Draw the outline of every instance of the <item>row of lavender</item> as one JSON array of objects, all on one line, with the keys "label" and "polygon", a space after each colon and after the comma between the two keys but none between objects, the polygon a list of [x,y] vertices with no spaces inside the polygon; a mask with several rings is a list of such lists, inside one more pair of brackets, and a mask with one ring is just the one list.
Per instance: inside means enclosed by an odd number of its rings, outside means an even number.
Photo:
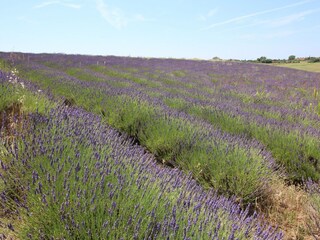
[{"label": "row of lavender", "polygon": [[[208,88],[216,88],[218,84],[226,88],[224,90],[231,89],[235,90],[239,93],[255,94],[260,88],[271,95],[271,100],[283,100],[287,102],[294,102],[297,104],[303,99],[305,105],[311,104],[316,105],[317,101],[313,98],[314,90],[319,90],[320,86],[319,77],[318,73],[307,72],[290,69],[273,67],[266,65],[260,65],[248,63],[224,62],[197,61],[166,59],[152,59],[132,58],[110,57],[99,57],[76,55],[55,55],[29,55],[29,62],[35,61],[43,63],[53,63],[59,65],[63,64],[66,67],[84,67],[90,65],[106,66],[129,71],[139,74],[144,73],[148,73],[149,78],[154,73],[156,77],[160,73],[164,74],[173,73],[175,80],[179,82],[190,82]],[[174,73],[181,70],[185,74],[174,74]],[[18,55],[17,60],[22,58]],[[219,77],[223,78],[220,81]]]},{"label": "row of lavender", "polygon": [[[294,182],[298,182],[309,177],[315,180],[319,180],[320,158],[320,98],[318,92],[320,88],[320,74],[289,70],[265,66],[237,63],[218,63],[172,60],[160,60],[122,59],[111,58],[109,62],[105,61],[102,66],[92,66],[95,62],[88,63],[90,75],[101,73],[105,76],[114,77],[118,80],[124,78],[133,81],[137,78],[147,80],[130,87],[147,94],[169,106],[210,122],[214,126],[231,133],[245,135],[249,138],[253,138],[264,144],[276,159],[277,163],[285,167],[288,175],[288,179]],[[128,72],[118,76],[113,72],[119,73]],[[110,65],[112,66],[110,75]],[[98,76],[103,79],[102,75]]]},{"label": "row of lavender", "polygon": [[[218,63],[176,60],[143,59],[108,57],[67,56],[63,55],[33,55],[28,60],[32,63],[31,59],[37,62],[46,64],[59,69],[73,68],[77,67],[83,70],[88,74],[102,79],[110,84],[110,80],[127,83],[127,87],[149,92],[158,90],[158,94],[170,97],[175,94],[179,97],[193,96],[193,100],[201,100],[197,104],[205,104],[218,105],[222,108],[226,108],[226,111],[234,113],[236,109],[245,109],[244,113],[254,113],[253,109],[261,113],[267,111],[279,113],[281,121],[292,115],[292,122],[307,119],[318,128],[319,116],[316,112],[319,101],[318,92],[320,88],[319,74],[274,67],[240,63]],[[136,77],[136,79],[145,80],[145,84],[133,84],[132,77]],[[90,70],[103,70],[110,69],[114,72],[101,72],[106,74],[99,74],[99,72]],[[167,88],[175,89],[171,95]],[[312,113],[311,108],[316,111]]]},{"label": "row of lavender", "polygon": [[[159,94],[170,94],[167,87],[177,90],[171,96],[177,94],[185,97],[192,96],[194,100],[203,100],[194,104],[203,104],[208,103],[225,108],[225,111],[234,113],[236,109],[240,110],[245,109],[244,113],[254,114],[253,109],[260,112],[277,112],[280,116],[281,120],[285,120],[288,116],[292,116],[291,121],[301,123],[306,118],[315,125],[315,129],[319,127],[319,116],[316,112],[319,101],[318,92],[320,88],[319,74],[274,67],[240,63],[217,63],[174,60],[153,60],[122,58],[91,58],[79,56],[68,57],[64,56],[49,56],[47,60],[44,56],[37,56],[35,60],[43,62],[49,62],[69,67],[78,67],[79,61],[82,68],[93,65],[97,63],[117,71],[124,72],[129,71],[130,75],[123,74],[116,78],[116,81],[124,81],[131,75],[141,79],[145,79],[149,82],[141,88],[141,84],[127,86],[137,88],[142,91],[146,90],[153,91],[160,89]],[[155,88],[146,89],[151,82],[156,83]],[[99,75],[97,76],[103,79],[107,76]],[[91,71],[89,74],[94,75],[96,72]],[[171,83],[165,82],[165,80],[171,80]],[[188,82],[190,87],[186,88]],[[92,69],[99,70],[99,67]],[[316,111],[312,113],[312,109]]]},{"label": "row of lavender", "polygon": [[[37,60],[27,62],[16,60],[16,64],[21,69],[20,73],[26,78],[38,84],[45,89],[49,89],[53,94],[67,98],[67,102],[72,102],[88,110],[101,115],[109,124],[133,137],[157,157],[158,161],[181,168],[186,172],[191,171],[194,178],[206,187],[212,187],[221,193],[230,196],[235,195],[246,204],[268,197],[267,189],[271,179],[276,177],[273,171],[274,166],[274,160],[269,152],[265,150],[263,145],[253,139],[248,139],[243,136],[231,135],[214,127],[210,123],[192,115],[168,107],[160,98],[149,95],[147,91],[149,84],[156,85],[154,82],[122,72],[111,72],[111,78],[97,72],[92,73],[91,65],[86,66],[90,69],[85,68],[85,63],[81,60],[81,68],[75,68],[74,58],[66,56],[60,60],[59,55],[50,56],[52,61],[43,60],[41,54]],[[154,90],[159,92],[158,83]],[[130,69],[132,73],[136,69]],[[120,82],[121,87],[117,86]]]},{"label": "row of lavender", "polygon": [[[133,140],[108,127],[95,115],[76,108],[61,107],[52,110],[46,115],[35,113],[19,118],[14,118],[17,127],[14,132],[13,141],[8,142],[1,138],[1,174],[2,178],[1,204],[7,212],[22,212],[25,219],[21,225],[8,225],[12,231],[18,231],[21,238],[38,239],[171,239],[282,239],[282,233],[260,221],[261,217],[256,214],[248,214],[249,208],[243,210],[231,200],[217,195],[214,191],[206,191],[189,176],[176,169],[166,168],[157,164],[153,156],[145,152],[144,148],[133,144]],[[1,90],[9,89],[7,77],[2,77],[0,82]],[[8,134],[2,125],[1,136]]]},{"label": "row of lavender", "polygon": [[[320,130],[320,98],[318,92],[320,88],[320,74],[246,63],[193,61],[165,59],[144,59],[132,58],[49,55],[43,55],[28,55],[28,61],[23,60],[23,55],[16,57],[17,62],[24,66],[25,71],[30,70],[35,71],[40,75],[36,78],[34,72],[26,76],[40,83],[42,78],[51,78],[50,83],[44,81],[40,84],[45,84],[52,89],[54,84],[66,87],[70,90],[57,90],[58,95],[71,96],[77,96],[77,103],[97,112],[105,113],[108,106],[104,106],[104,100],[99,102],[95,101],[89,106],[81,101],[81,96],[85,94],[88,98],[105,99],[104,95],[112,96],[119,95],[150,103],[154,107],[160,107],[162,115],[173,115],[177,117],[187,118],[196,125],[201,125],[205,122],[216,128],[232,134],[243,136],[247,139],[257,140],[260,144],[258,151],[265,149],[274,156],[276,163],[284,167],[289,181],[296,183],[300,183],[307,178],[311,178],[316,181],[320,179]],[[130,135],[139,135],[133,132],[128,130]],[[235,141],[240,143],[245,140],[241,139]],[[82,91],[78,87],[90,90]],[[230,136],[226,141],[231,142]],[[126,130],[120,126],[120,130]]]}]

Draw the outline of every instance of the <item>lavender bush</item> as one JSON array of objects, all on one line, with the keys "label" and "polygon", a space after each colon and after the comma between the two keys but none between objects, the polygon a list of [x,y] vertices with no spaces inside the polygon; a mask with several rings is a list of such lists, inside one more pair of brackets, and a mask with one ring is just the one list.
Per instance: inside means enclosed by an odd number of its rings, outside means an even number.
[{"label": "lavender bush", "polygon": [[[68,239],[221,239],[282,239],[282,233],[262,223],[256,214],[248,215],[248,208],[243,210],[231,200],[217,195],[214,191],[207,192],[190,177],[176,169],[166,168],[157,164],[154,158],[141,147],[133,144],[132,139],[122,136],[116,131],[104,125],[98,117],[76,108],[52,109],[48,116],[34,114],[28,115],[28,121],[24,122],[24,132],[18,134],[13,146],[2,144],[1,164],[6,186],[20,185],[19,190],[14,193],[7,190],[1,192],[1,198],[12,208],[25,213],[26,218],[23,225],[11,227],[18,229],[22,238],[37,239],[49,238]],[[19,171],[19,180],[12,174]]]},{"label": "lavender bush", "polygon": [[[320,120],[318,108],[320,101],[317,93],[320,86],[319,74],[247,63],[196,61],[165,59],[150,59],[71,55],[36,55],[30,54],[28,64],[17,57],[16,62],[23,71],[26,77],[51,91],[56,95],[74,98],[77,104],[89,110],[106,116],[106,120],[115,127],[131,134],[131,123],[125,122],[131,116],[123,114],[117,117],[125,120],[120,127],[113,123],[108,112],[114,116],[116,111],[107,109],[111,107],[120,108],[112,103],[117,101],[122,97],[129,97],[138,102],[142,100],[151,104],[148,108],[158,108],[161,115],[172,115],[190,118],[190,115],[205,121],[226,132],[259,141],[258,153],[261,149],[267,150],[273,157],[276,163],[285,168],[287,180],[293,183],[302,183],[304,179],[309,178],[320,180],[319,165],[320,154],[318,150],[320,146],[319,139],[319,124]],[[9,58],[8,54],[2,54],[3,58]],[[198,125],[198,121],[193,119],[194,125]],[[174,155],[175,149],[168,154]],[[179,100],[180,105],[174,105]],[[137,133],[132,135],[139,138]]]},{"label": "lavender bush", "polygon": [[[27,224],[21,228],[22,236],[32,238],[45,238],[51,235],[55,238],[150,239],[236,238],[243,239],[282,239],[282,234],[261,222],[262,217],[253,212],[250,203],[262,201],[268,197],[268,185],[275,179],[284,177],[288,183],[303,183],[308,177],[317,182],[320,178],[319,165],[319,97],[317,93],[320,86],[319,74],[245,63],[149,59],[70,55],[29,54],[27,63],[17,54],[14,59],[14,66],[19,69],[20,74],[28,88],[36,93],[39,88],[50,99],[68,106],[52,110],[48,116],[44,110],[29,116],[21,136],[17,135],[15,145],[6,145],[1,152],[6,186],[2,194],[7,212],[23,211],[28,218]],[[3,59],[12,59],[9,54],[1,53]],[[105,127],[106,122],[121,132]],[[167,168],[155,162],[161,162],[174,168]],[[17,179],[16,172],[23,172]],[[9,85],[1,84],[4,90]],[[82,108],[71,107],[76,105]]]}]

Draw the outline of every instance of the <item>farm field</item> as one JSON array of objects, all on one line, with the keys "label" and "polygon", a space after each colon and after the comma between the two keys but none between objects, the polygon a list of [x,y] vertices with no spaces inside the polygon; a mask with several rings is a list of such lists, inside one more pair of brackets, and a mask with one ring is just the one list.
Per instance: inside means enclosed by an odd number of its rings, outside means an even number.
[{"label": "farm field", "polygon": [[[320,230],[319,216],[320,212],[320,73],[250,63],[197,61],[173,59],[156,59],[53,54],[0,53],[1,85],[0,119],[2,123],[0,156],[2,165],[0,187],[3,211],[0,216],[5,216],[8,223],[2,225],[17,229],[9,233],[21,238],[90,239],[274,239],[317,238]],[[20,217],[24,222],[20,225],[10,224]]]},{"label": "farm field", "polygon": [[299,63],[294,63],[276,64],[273,65],[277,66],[286,67],[301,70],[315,72],[320,72],[320,63],[315,63],[301,62]]}]

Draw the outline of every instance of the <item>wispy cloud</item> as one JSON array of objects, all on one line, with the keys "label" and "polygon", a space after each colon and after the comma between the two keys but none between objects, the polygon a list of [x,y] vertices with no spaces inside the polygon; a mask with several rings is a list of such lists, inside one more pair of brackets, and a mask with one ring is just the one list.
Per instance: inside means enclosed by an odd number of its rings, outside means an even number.
[{"label": "wispy cloud", "polygon": [[113,27],[117,29],[122,29],[127,26],[130,22],[140,22],[155,21],[155,19],[151,18],[146,18],[144,15],[140,14],[136,14],[129,16],[121,9],[116,7],[112,7],[108,5],[102,0],[96,0],[96,7],[101,16]]},{"label": "wispy cloud", "polygon": [[202,21],[206,21],[213,16],[218,12],[218,8],[213,8],[215,9],[211,9],[210,11],[205,14],[200,15],[199,19]]},{"label": "wispy cloud", "polygon": [[286,16],[283,17],[275,20],[268,21],[267,23],[272,27],[278,27],[287,25],[298,22],[304,20],[305,17],[309,15],[313,14],[317,12],[319,12],[320,9],[316,9],[312,10],[304,11],[302,12]]},{"label": "wispy cloud", "polygon": [[129,20],[128,19],[122,10],[118,8],[114,8],[110,7],[102,0],[97,0],[96,2],[96,6],[98,11],[103,18],[112,26],[118,29],[120,29],[126,26],[127,26]]},{"label": "wispy cloud", "polygon": [[314,10],[309,10],[285,16],[276,19],[258,20],[252,21],[252,23],[238,26],[226,29],[223,30],[223,32],[227,31],[231,31],[248,28],[253,27],[262,26],[271,28],[282,27],[288,25],[293,24],[300,21],[303,21],[307,15],[310,15],[315,13],[320,12],[320,9],[312,9]]},{"label": "wispy cloud", "polygon": [[81,7],[81,5],[72,3],[70,3],[62,1],[46,1],[34,6],[33,8],[38,9],[43,8],[54,5],[59,5],[61,6],[70,8],[75,9],[80,9]]},{"label": "wispy cloud", "polygon": [[52,5],[58,4],[60,2],[56,1],[50,1],[46,2],[43,2],[39,4],[34,6],[33,8],[42,8]]},{"label": "wispy cloud", "polygon": [[284,6],[276,8],[260,11],[245,15],[233,18],[220,22],[212,24],[209,26],[202,29],[203,30],[208,30],[216,27],[238,22],[258,16],[279,11],[304,5],[310,2],[312,0],[306,0],[298,2],[291,4]]},{"label": "wispy cloud", "polygon": [[280,18],[269,20],[254,21],[253,23],[239,26],[232,28],[224,29],[223,32],[229,31],[233,31],[241,29],[253,27],[262,26],[269,28],[272,32],[266,33],[256,34],[258,33],[253,33],[243,34],[238,37],[241,39],[246,40],[269,39],[281,38],[289,36],[296,34],[301,34],[305,32],[316,31],[320,29],[320,25],[314,25],[309,28],[305,28],[297,30],[291,31],[293,30],[285,30],[281,28],[283,30],[276,30],[280,27],[287,26],[285,25],[295,24],[300,21],[303,21],[307,15],[316,14],[314,13],[320,12],[320,9],[312,9],[314,10],[309,10],[298,13],[285,16]]}]

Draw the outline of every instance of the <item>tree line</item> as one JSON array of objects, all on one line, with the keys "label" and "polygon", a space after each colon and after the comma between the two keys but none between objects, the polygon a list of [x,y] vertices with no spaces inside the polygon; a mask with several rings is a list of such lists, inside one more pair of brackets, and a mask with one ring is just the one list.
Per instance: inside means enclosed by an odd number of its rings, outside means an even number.
[{"label": "tree line", "polygon": [[287,59],[271,59],[264,56],[260,56],[262,57],[255,59],[257,60],[253,60],[253,62],[264,63],[298,63],[301,61],[306,61],[310,63],[320,62],[320,57],[310,57],[298,58],[294,55],[290,55]]}]

